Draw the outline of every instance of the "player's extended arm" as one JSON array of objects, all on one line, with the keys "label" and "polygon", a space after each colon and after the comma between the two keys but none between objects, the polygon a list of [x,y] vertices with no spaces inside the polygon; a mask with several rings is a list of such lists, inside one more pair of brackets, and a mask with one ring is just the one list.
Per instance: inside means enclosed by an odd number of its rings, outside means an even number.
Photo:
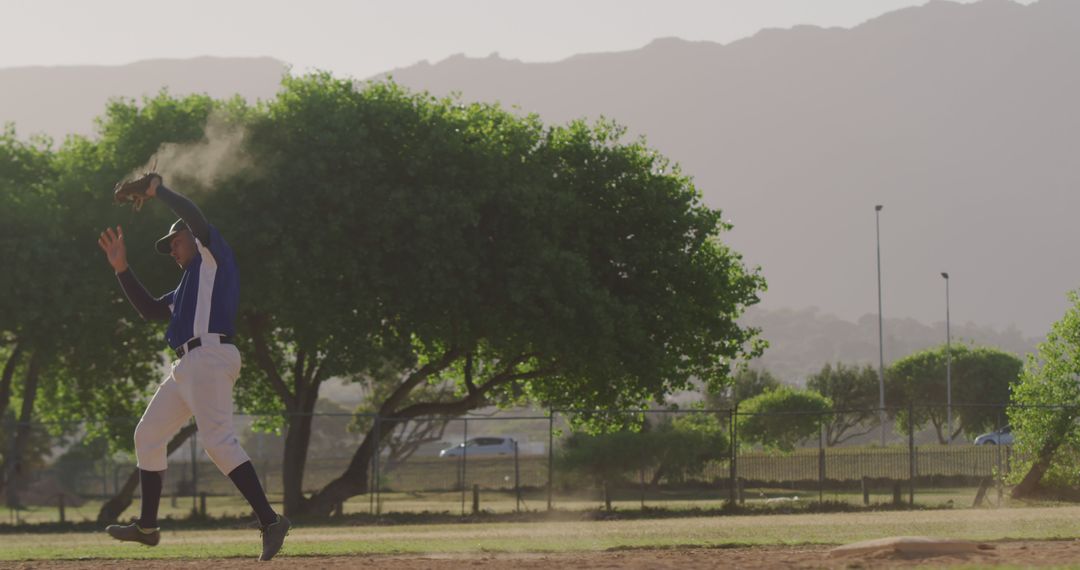
[{"label": "player's extended arm", "polygon": [[113,268],[123,291],[131,304],[144,319],[151,320],[169,320],[171,316],[171,310],[165,297],[159,298],[154,298],[139,281],[127,263],[126,256],[126,247],[124,243],[122,228],[118,226],[115,230],[109,228],[99,236],[99,247],[105,252],[108,262]]},{"label": "player's extended arm", "polygon": [[193,234],[205,246],[209,246],[209,224],[201,210],[189,199],[181,194],[169,189],[162,184],[157,186],[147,193],[160,199],[179,217],[185,222]]},{"label": "player's extended arm", "polygon": [[129,267],[124,272],[116,274],[126,297],[139,314],[146,320],[170,320],[172,314],[168,302],[165,297],[155,298],[147,291]]}]

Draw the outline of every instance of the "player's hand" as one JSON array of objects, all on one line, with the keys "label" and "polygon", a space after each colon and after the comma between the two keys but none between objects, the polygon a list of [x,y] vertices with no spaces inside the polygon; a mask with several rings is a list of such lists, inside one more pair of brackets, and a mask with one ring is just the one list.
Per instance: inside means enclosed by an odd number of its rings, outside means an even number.
[{"label": "player's hand", "polygon": [[98,244],[105,254],[109,263],[113,268],[116,273],[121,273],[128,268],[126,257],[126,248],[121,227],[117,226],[115,231],[111,228],[107,228],[99,237]]}]

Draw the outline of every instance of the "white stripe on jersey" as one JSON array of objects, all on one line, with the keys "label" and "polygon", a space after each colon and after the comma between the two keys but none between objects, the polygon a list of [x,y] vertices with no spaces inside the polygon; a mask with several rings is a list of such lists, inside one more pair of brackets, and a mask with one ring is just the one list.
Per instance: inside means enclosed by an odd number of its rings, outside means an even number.
[{"label": "white stripe on jersey", "polygon": [[196,238],[195,241],[202,258],[199,277],[199,283],[193,327],[193,336],[198,337],[208,333],[214,282],[218,266],[216,260],[210,250],[206,247]]}]

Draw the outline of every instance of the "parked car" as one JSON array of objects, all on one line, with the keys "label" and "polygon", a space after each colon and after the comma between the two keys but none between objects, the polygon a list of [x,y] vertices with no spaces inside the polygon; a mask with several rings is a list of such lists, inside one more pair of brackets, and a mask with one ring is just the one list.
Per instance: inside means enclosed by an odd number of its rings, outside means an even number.
[{"label": "parked car", "polygon": [[458,457],[464,454],[468,457],[485,456],[490,456],[513,455],[515,442],[512,438],[506,437],[477,437],[466,441],[443,450],[439,454],[440,457]]},{"label": "parked car", "polygon": [[980,435],[974,439],[974,445],[1011,445],[1013,442],[1013,436],[1011,430],[1011,426],[1008,425],[998,430]]}]

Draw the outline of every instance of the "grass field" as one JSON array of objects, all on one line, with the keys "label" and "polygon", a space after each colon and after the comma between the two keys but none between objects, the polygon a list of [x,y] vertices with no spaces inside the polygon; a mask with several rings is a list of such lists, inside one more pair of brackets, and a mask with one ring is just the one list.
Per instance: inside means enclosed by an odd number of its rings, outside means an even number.
[{"label": "grass field", "polygon": [[[727,500],[727,491],[685,491],[649,490],[643,494],[637,489],[622,489],[613,493],[612,507],[617,510],[637,510],[643,506],[673,510],[713,510],[722,508]],[[421,493],[387,492],[380,495],[379,513],[442,513],[459,514],[463,512],[462,494],[458,492],[431,492]],[[746,504],[752,506],[780,496],[805,502],[822,500],[862,505],[862,496],[860,492],[828,490],[821,494],[814,488],[794,488],[749,487],[744,490]],[[976,488],[917,489],[915,498],[918,505],[932,508],[949,505],[970,507],[976,493]],[[228,495],[207,497],[206,506],[208,517],[245,517],[251,510],[238,493]],[[604,502],[597,491],[572,495],[563,493],[554,495],[553,506],[561,511],[583,511],[600,509]],[[490,513],[513,513],[518,505],[512,491],[485,491],[480,494],[482,511]],[[199,503],[188,497],[176,498],[164,497],[159,517],[177,519],[187,518]],[[25,524],[53,523],[59,521],[59,508],[46,506],[33,506],[18,512],[18,522]],[[102,501],[92,500],[77,508],[67,506],[64,519],[71,522],[95,521]],[[547,505],[547,491],[534,489],[523,493],[522,511],[544,511]],[[369,514],[374,508],[368,496],[358,496],[344,504],[343,514]],[[871,503],[887,503],[892,500],[891,489],[874,489],[870,496]],[[14,512],[1,511],[0,523],[14,524]],[[139,503],[137,497],[123,517],[136,516]],[[464,513],[471,512],[471,494],[465,494]],[[996,504],[997,494],[992,490],[987,496],[991,504]],[[271,495],[271,502],[280,506],[281,497]],[[908,488],[903,488],[903,500],[908,500]]]},{"label": "grass field", "polygon": [[[657,520],[634,520],[432,525],[305,527],[299,524],[290,535],[283,556],[383,554],[563,552],[591,552],[626,548],[715,547],[738,545],[781,545],[836,544],[886,536],[918,535],[985,540],[1020,539],[1064,539],[1080,536],[1080,506],[1011,508],[818,514],[694,517]],[[161,545],[153,549],[127,544],[117,544],[100,532],[0,535],[0,561],[26,560],[251,557],[258,553],[258,533],[251,530],[201,530],[169,531],[166,525]]]}]

